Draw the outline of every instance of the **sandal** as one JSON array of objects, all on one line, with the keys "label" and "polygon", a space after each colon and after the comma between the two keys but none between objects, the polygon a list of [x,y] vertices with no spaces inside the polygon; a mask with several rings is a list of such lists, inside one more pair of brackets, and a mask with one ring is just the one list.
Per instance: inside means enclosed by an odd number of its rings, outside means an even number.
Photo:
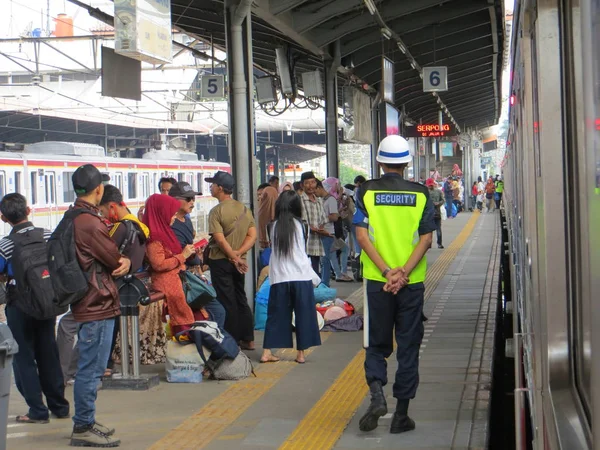
[{"label": "sandal", "polygon": [[275,363],[280,361],[280,359],[274,356],[272,356],[265,360],[261,359],[260,362],[261,364],[268,363]]},{"label": "sandal", "polygon": [[301,361],[297,359],[294,360],[294,361],[299,364],[305,364],[306,361],[304,360],[305,361]]},{"label": "sandal", "polygon": [[47,424],[50,422],[49,419],[34,419],[30,418],[27,414],[25,415],[20,415],[16,417],[16,422],[19,423],[23,423],[28,424],[26,423],[33,424]]},{"label": "sandal", "polygon": [[112,377],[113,373],[112,369],[107,368],[104,373],[103,378],[108,378]]}]

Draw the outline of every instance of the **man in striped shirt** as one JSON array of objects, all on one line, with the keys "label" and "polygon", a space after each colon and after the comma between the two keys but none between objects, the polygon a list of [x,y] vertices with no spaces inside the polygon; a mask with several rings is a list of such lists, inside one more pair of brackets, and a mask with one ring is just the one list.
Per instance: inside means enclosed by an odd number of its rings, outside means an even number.
[{"label": "man in striped shirt", "polygon": [[[57,418],[64,419],[69,418],[69,404],[64,395],[64,383],[55,336],[55,318],[40,320],[31,317],[14,304],[19,300],[8,294],[6,313],[8,325],[19,347],[18,353],[14,357],[13,364],[16,386],[30,408],[28,413],[16,417],[18,423],[48,423],[50,412]],[[35,228],[28,218],[30,210],[26,203],[25,197],[17,193],[5,195],[0,203],[1,220],[13,226],[10,235],[29,232]],[[16,285],[12,263],[14,244],[10,238],[6,237],[0,240],[0,272],[11,289]],[[51,235],[50,231],[44,230],[44,238],[46,242]],[[45,396],[48,406],[43,403],[42,392]]]}]

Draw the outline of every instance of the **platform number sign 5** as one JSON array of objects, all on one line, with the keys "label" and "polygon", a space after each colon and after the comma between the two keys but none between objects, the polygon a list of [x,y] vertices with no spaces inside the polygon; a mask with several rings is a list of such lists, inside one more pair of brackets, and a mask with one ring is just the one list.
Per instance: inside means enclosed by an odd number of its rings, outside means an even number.
[{"label": "platform number sign 5", "polygon": [[201,97],[203,98],[212,99],[223,98],[225,97],[224,82],[224,77],[221,75],[206,75],[202,77],[201,84]]},{"label": "platform number sign 5", "polygon": [[448,90],[447,71],[447,67],[443,67],[423,67],[423,92],[442,92]]}]

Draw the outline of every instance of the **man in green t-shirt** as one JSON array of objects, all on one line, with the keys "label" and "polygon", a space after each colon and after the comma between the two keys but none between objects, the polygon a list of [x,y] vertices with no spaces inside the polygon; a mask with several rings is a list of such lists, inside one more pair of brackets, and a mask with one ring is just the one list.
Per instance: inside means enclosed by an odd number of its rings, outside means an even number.
[{"label": "man in green t-shirt", "polygon": [[211,237],[208,265],[211,272],[211,277],[218,299],[226,310],[225,328],[240,344],[243,349],[254,350],[254,337],[253,314],[248,304],[245,289],[245,274],[248,270],[248,265],[246,261],[246,254],[255,244],[257,237],[255,222],[251,211],[240,202],[231,198],[235,184],[233,177],[228,173],[219,171],[213,176],[204,180],[211,183],[210,189],[211,195],[220,202],[209,212],[209,233]]}]

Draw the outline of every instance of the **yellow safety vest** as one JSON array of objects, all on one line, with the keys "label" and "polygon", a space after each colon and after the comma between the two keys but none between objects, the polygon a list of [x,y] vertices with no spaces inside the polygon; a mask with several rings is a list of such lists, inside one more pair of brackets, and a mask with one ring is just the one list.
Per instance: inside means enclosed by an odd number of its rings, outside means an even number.
[{"label": "yellow safety vest", "polygon": [[[371,181],[364,185],[363,204],[368,214],[368,222],[369,236],[378,253],[391,268],[405,265],[419,241],[419,227],[427,202],[426,187],[405,181],[400,178],[402,185],[408,189],[399,190],[385,189],[391,187],[388,183],[380,183],[378,179]],[[388,281],[382,275],[380,270],[363,251],[361,255],[361,261],[363,265],[363,277],[369,280],[384,282]],[[426,257],[423,258],[409,275],[409,284],[421,283],[425,280],[427,265]]]}]

